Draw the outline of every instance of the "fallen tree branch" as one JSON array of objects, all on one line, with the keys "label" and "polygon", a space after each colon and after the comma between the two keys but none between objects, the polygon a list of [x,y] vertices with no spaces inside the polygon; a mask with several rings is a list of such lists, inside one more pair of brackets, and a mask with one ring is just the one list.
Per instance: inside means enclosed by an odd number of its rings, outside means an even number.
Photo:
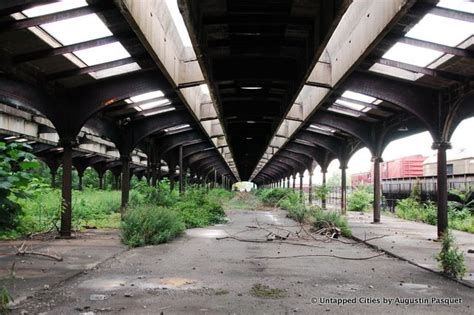
[{"label": "fallen tree branch", "polygon": [[260,243],[268,243],[285,244],[297,246],[301,246],[317,248],[322,248],[321,246],[317,246],[315,245],[292,242],[281,240],[270,240],[250,239],[243,239],[233,236],[226,236],[224,237],[219,237],[215,239],[218,240],[231,239],[236,240],[241,242]]},{"label": "fallen tree branch", "polygon": [[375,258],[383,255],[386,253],[381,253],[376,255],[365,257],[348,257],[340,256],[329,254],[310,254],[304,255],[284,256],[269,256],[251,257],[246,258],[248,259],[285,259],[292,258],[313,257],[328,257],[340,259],[345,260],[367,260]]},{"label": "fallen tree branch", "polygon": [[63,261],[63,259],[62,257],[51,254],[33,251],[29,251],[25,249],[25,242],[23,242],[20,247],[17,248],[17,252],[16,255],[19,256],[30,255],[34,255],[41,256],[53,259],[57,261]]},{"label": "fallen tree branch", "polygon": [[382,236],[371,237],[373,238],[365,239],[364,242],[365,242],[369,241],[383,238],[388,236],[390,235],[380,235]]}]

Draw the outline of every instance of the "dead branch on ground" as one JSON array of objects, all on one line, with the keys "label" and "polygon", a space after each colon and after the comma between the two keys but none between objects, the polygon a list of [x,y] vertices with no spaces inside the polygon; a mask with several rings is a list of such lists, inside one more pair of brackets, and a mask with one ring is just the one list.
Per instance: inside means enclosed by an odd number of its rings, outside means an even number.
[{"label": "dead branch on ground", "polygon": [[31,255],[35,255],[49,258],[53,259],[57,261],[63,261],[63,259],[62,257],[47,253],[38,252],[29,250],[27,250],[25,245],[25,241],[19,246],[21,247],[16,247],[17,251],[16,255],[18,256]]}]

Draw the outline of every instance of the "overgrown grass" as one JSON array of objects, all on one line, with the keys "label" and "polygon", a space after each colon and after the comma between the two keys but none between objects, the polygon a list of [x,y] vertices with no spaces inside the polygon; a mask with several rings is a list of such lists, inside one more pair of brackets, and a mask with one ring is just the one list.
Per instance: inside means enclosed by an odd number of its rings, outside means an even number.
[{"label": "overgrown grass", "polygon": [[123,219],[122,226],[122,241],[127,245],[131,247],[135,247],[147,245],[155,245],[168,242],[180,234],[185,229],[185,225],[175,210],[151,205],[136,205],[128,210]]},{"label": "overgrown grass", "polygon": [[274,188],[272,189],[259,189],[255,191],[255,195],[259,198],[264,205],[269,206],[277,206],[280,201],[294,191],[290,190],[292,189],[278,188]]},{"label": "overgrown grass", "polygon": [[186,228],[203,227],[224,222],[226,221],[225,213],[223,209],[223,203],[232,198],[233,194],[223,189],[214,189],[207,192],[205,189],[194,186],[187,187],[185,193],[180,195],[175,191],[170,191],[168,182],[164,181],[158,184],[158,188],[155,188],[140,184],[134,188],[129,208],[122,224],[122,238],[124,243],[132,247],[168,242],[179,234]]},{"label": "overgrown grass", "polygon": [[364,186],[360,186],[350,194],[347,199],[347,207],[349,211],[361,211],[359,212],[367,211],[372,206],[373,200],[373,193],[369,187]]},{"label": "overgrown grass", "polygon": [[326,228],[330,226],[336,226],[341,230],[341,234],[346,237],[351,237],[352,233],[348,225],[347,219],[343,216],[336,212],[327,210],[323,210],[316,207],[311,213],[312,218],[314,219],[313,226],[317,229]]},{"label": "overgrown grass", "polygon": [[[52,231],[59,227],[61,204],[61,193],[59,189],[52,189],[44,185],[38,185],[29,189],[29,197],[18,201],[22,208],[19,220],[20,224],[13,230],[0,231],[0,239],[14,239],[23,237],[30,234]],[[80,230],[86,227],[107,228],[118,228],[120,225],[120,214],[117,212],[120,206],[120,192],[114,191],[85,190],[83,191],[73,191],[72,217],[72,222],[74,230]]]},{"label": "overgrown grass", "polygon": [[[421,222],[433,225],[437,225],[437,206],[432,202],[420,202],[415,198],[411,197],[399,201],[397,204],[395,214],[399,217],[408,220]],[[468,209],[457,209],[453,207],[448,207],[448,224],[449,228],[467,232],[474,233],[474,217]]]}]

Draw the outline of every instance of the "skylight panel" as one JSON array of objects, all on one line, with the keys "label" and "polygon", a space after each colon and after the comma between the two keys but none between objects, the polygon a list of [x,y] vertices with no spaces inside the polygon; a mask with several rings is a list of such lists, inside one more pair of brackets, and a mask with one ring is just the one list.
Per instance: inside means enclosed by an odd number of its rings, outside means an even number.
[{"label": "skylight panel", "polygon": [[419,47],[402,43],[397,43],[385,53],[383,57],[384,58],[413,65],[423,67],[425,67],[431,63],[435,60],[443,55],[443,53],[431,49]]},{"label": "skylight panel", "polygon": [[40,25],[41,27],[63,45],[69,45],[100,38],[113,35],[107,27],[96,14],[90,14],[88,15],[81,16],[74,18],[68,19]]},{"label": "skylight panel", "polygon": [[180,130],[186,128],[190,127],[190,125],[188,124],[182,124],[184,125],[180,125],[168,128],[163,131],[167,132],[171,132]]},{"label": "skylight panel", "polygon": [[172,103],[167,99],[165,98],[155,101],[154,101],[137,106],[140,107],[141,110],[146,110],[162,106]]},{"label": "skylight panel", "polygon": [[97,79],[101,79],[109,77],[126,73],[140,70],[142,68],[136,63],[132,63],[124,65],[115,67],[94,72],[89,73],[93,78]]},{"label": "skylight panel", "polygon": [[201,92],[204,94],[208,95],[210,94],[209,89],[207,84],[204,84],[200,85]]},{"label": "skylight panel", "polygon": [[342,95],[343,97],[352,99],[358,101],[368,103],[373,103],[376,99],[376,98],[363,94],[346,90]]},{"label": "skylight panel", "polygon": [[342,106],[347,107],[354,110],[361,111],[367,107],[357,104],[347,101],[338,99],[335,103]]},{"label": "skylight panel", "polygon": [[89,66],[91,66],[130,57],[130,55],[120,42],[116,42],[104,45],[90,48],[78,51],[77,50],[74,54],[78,57]]},{"label": "skylight panel", "polygon": [[346,110],[343,108],[339,108],[331,107],[327,110],[334,112],[350,116],[355,117],[360,117],[360,114],[358,114],[350,110]]},{"label": "skylight panel", "polygon": [[436,6],[454,10],[466,12],[474,14],[474,3],[468,0],[440,0]]},{"label": "skylight panel", "polygon": [[62,1],[45,5],[38,6],[22,11],[23,14],[28,17],[34,17],[65,11],[89,5],[85,0],[69,0],[67,1]]},{"label": "skylight panel", "polygon": [[458,45],[474,34],[474,23],[453,19],[431,14],[426,14],[421,21],[412,28],[406,35],[408,37],[454,47]]},{"label": "skylight panel", "polygon": [[334,133],[337,131],[334,129],[323,125],[315,124],[311,124],[309,127],[312,129],[316,130],[323,131],[330,133]]},{"label": "skylight panel", "polygon": [[142,115],[145,116],[145,117],[155,115],[164,113],[168,112],[173,111],[177,108],[174,107],[170,107],[172,108],[168,108],[154,111],[147,112]]},{"label": "skylight panel", "polygon": [[394,67],[389,66],[378,63],[376,63],[368,70],[375,72],[395,77],[412,81],[414,81],[422,77],[424,75],[422,74],[421,74]]},{"label": "skylight panel", "polygon": [[181,14],[178,7],[177,0],[166,0],[166,3],[171,14],[174,24],[176,27],[182,43],[184,47],[192,47],[192,44],[188,32]]},{"label": "skylight panel", "polygon": [[138,102],[149,100],[154,98],[163,97],[164,95],[162,91],[158,90],[156,91],[154,91],[130,97],[130,100],[135,103]]}]

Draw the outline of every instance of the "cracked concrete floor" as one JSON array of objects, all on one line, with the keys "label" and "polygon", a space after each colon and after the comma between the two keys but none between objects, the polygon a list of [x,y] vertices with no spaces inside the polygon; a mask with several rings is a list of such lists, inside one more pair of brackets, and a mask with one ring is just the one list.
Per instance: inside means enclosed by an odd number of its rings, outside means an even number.
[{"label": "cracked concrete floor", "polygon": [[[285,218],[285,211],[228,211],[231,223],[202,229],[188,230],[185,235],[168,244],[131,249],[108,260],[97,267],[48,290],[41,290],[20,303],[13,313],[82,314],[282,314],[298,313],[305,314],[326,313],[357,314],[404,313],[429,314],[440,313],[472,314],[474,291],[457,283],[399,260],[384,255],[368,260],[344,260],[328,257],[309,257],[274,259],[257,259],[262,256],[276,257],[312,254],[331,254],[348,257],[368,257],[379,253],[361,244],[345,244],[333,241],[327,242],[306,241],[316,247],[298,246],[273,242],[259,243],[238,241],[231,239],[215,240],[229,234],[248,239],[264,238],[267,232],[257,229],[247,228],[259,222],[294,227],[294,222]],[[264,298],[255,295],[251,289],[257,285],[266,286],[281,293]],[[447,298],[459,299],[450,305],[441,303]],[[345,304],[337,304],[343,298],[347,299]],[[321,301],[320,298],[335,299],[331,301]]]}]

